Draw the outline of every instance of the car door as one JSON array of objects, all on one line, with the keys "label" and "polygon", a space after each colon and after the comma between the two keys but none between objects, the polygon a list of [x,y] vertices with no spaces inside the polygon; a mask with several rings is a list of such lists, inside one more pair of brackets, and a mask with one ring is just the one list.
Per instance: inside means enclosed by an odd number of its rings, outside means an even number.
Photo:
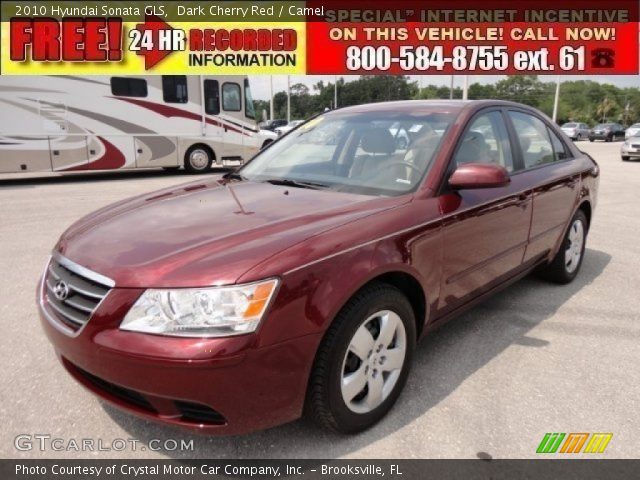
[{"label": "car door", "polygon": [[[507,186],[492,188],[473,189],[453,191],[444,185],[439,198],[443,217],[443,270],[439,308],[440,314],[445,314],[510,276],[521,264],[528,236],[531,217],[531,203],[527,186],[518,181],[511,181]],[[475,115],[459,139],[449,167],[449,175],[460,165],[466,163],[495,163],[503,166],[511,173],[515,173],[514,156],[503,113],[500,109],[483,110]]]},{"label": "car door", "polygon": [[533,210],[528,244],[524,258],[524,264],[532,263],[543,257],[553,250],[563,233],[575,206],[580,188],[580,175],[576,173],[574,160],[571,156],[570,151],[561,139],[544,120],[528,111],[508,110],[508,117],[512,131],[518,144],[517,155],[517,162],[522,164],[522,170],[513,177],[520,177],[533,188],[532,194]]}]

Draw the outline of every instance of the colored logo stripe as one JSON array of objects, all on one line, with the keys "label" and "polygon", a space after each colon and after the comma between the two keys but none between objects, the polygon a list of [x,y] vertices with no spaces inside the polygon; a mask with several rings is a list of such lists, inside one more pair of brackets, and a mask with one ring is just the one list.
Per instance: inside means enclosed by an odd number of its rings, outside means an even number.
[{"label": "colored logo stripe", "polygon": [[[570,433],[568,434],[557,432],[555,433],[546,433],[538,447],[536,453],[548,454],[561,453],[591,453],[604,453],[605,450],[613,435],[612,433]],[[562,443],[559,453],[558,449]],[[586,447],[582,450],[585,443]]]},{"label": "colored logo stripe", "polygon": [[546,433],[536,452],[539,453],[556,453],[559,446],[565,436],[565,433]]},{"label": "colored logo stripe", "polygon": [[591,438],[584,451],[584,453],[603,453],[613,435],[612,433],[594,433]]}]

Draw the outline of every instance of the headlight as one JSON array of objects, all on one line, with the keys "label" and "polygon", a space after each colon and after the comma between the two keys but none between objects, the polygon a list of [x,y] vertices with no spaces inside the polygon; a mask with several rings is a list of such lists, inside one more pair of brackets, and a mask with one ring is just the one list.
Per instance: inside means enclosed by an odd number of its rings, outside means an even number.
[{"label": "headlight", "polygon": [[254,332],[266,310],[278,284],[276,278],[264,281],[245,285],[190,289],[147,289],[129,311],[120,325],[119,329],[140,332],[175,336],[198,337],[222,337]]}]

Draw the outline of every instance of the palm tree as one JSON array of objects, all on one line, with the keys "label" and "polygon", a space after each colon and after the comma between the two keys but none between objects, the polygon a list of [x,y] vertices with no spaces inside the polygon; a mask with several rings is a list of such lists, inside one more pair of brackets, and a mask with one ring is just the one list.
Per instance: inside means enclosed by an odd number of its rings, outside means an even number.
[{"label": "palm tree", "polygon": [[614,106],[614,102],[607,97],[605,97],[600,104],[596,107],[596,114],[601,118],[603,123],[607,121],[607,116]]}]

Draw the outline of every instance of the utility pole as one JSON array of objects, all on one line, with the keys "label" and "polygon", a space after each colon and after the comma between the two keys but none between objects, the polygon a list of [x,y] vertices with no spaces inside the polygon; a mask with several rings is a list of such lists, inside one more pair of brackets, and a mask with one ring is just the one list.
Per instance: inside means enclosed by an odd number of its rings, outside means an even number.
[{"label": "utility pole", "polygon": [[463,86],[462,99],[464,100],[468,100],[468,94],[469,80],[468,75],[464,75],[464,81]]},{"label": "utility pole", "polygon": [[450,99],[453,99],[454,93],[454,82],[455,76],[453,75],[451,75],[450,82]]},{"label": "utility pole", "polygon": [[333,108],[336,109],[337,109],[338,93],[337,78],[338,78],[336,74],[334,77],[334,103]]},{"label": "utility pole", "polygon": [[290,91],[290,75],[287,75],[287,122],[290,122],[291,112]]},{"label": "utility pole", "polygon": [[559,101],[560,85],[560,76],[558,75],[557,77],[555,93],[554,102],[553,108],[552,119],[554,123],[557,123],[557,118]]},{"label": "utility pole", "polygon": [[269,119],[272,120],[274,119],[274,100],[273,79],[273,75],[270,75],[270,103],[269,101],[270,106]]}]

